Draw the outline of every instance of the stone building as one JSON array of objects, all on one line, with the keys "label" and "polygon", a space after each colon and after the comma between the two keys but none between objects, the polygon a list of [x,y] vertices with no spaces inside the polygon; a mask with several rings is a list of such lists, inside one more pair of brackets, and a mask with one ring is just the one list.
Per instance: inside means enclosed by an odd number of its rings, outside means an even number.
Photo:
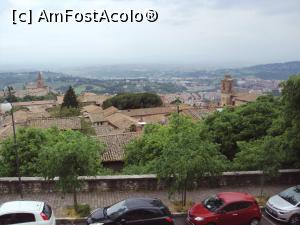
[{"label": "stone building", "polygon": [[234,79],[229,75],[225,75],[223,80],[221,80],[221,105],[222,107],[227,106],[236,106],[244,104],[251,102],[253,102],[261,95],[252,93],[247,93],[235,92],[234,87]]}]

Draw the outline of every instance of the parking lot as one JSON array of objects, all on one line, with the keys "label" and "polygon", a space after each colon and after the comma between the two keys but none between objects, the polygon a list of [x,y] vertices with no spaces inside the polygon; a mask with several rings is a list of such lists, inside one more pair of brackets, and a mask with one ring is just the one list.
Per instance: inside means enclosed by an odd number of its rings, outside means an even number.
[{"label": "parking lot", "polygon": [[[279,223],[277,222],[273,219],[263,213],[263,216],[260,222],[260,225],[283,225],[283,223]],[[179,217],[174,219],[175,220],[175,224],[178,225],[186,225],[185,220],[185,218],[183,217]]]}]

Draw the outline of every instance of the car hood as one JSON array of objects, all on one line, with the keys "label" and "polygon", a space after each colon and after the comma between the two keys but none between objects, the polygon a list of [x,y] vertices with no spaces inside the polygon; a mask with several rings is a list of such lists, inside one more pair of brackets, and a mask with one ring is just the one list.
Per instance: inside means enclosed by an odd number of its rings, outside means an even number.
[{"label": "car hood", "polygon": [[206,217],[211,216],[213,212],[210,211],[201,204],[199,203],[200,204],[196,204],[189,210],[189,214],[196,217],[198,216],[201,217]]},{"label": "car hood", "polygon": [[91,213],[91,214],[87,219],[88,224],[94,223],[98,222],[96,223],[104,223],[111,222],[111,220],[107,217],[105,216],[104,212],[104,208],[99,208],[95,210]]},{"label": "car hood", "polygon": [[272,197],[268,200],[267,204],[272,207],[278,209],[285,210],[289,210],[295,208],[295,206],[290,203],[279,196],[280,195],[276,195]]}]

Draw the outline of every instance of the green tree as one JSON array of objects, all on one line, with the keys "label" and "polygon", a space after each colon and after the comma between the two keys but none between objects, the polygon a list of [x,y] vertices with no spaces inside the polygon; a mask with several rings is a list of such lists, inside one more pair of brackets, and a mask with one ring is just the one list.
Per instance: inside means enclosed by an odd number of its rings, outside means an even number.
[{"label": "green tree", "polygon": [[17,138],[17,144],[15,147],[14,144],[13,138],[12,136],[6,139],[1,143],[0,152],[0,163],[2,168],[0,172],[1,172],[1,176],[17,176],[16,169],[16,160],[14,152],[14,148],[16,147],[18,148],[20,167],[20,174],[23,176],[37,176],[41,175],[37,164],[38,158],[42,148],[47,143],[46,132],[47,131],[39,129],[31,128],[22,129],[18,129],[16,136]]},{"label": "green tree", "polygon": [[94,139],[79,132],[72,131],[58,132],[55,138],[53,139],[44,147],[39,159],[40,171],[46,179],[52,179],[57,176],[59,177],[58,183],[63,192],[69,192],[73,193],[74,206],[76,210],[78,205],[77,198],[77,190],[81,184],[77,177],[81,176],[96,175],[101,168],[100,159],[102,153],[104,149],[103,145]]},{"label": "green tree", "polygon": [[66,107],[67,108],[79,108],[79,104],[75,93],[72,87],[70,86],[66,93],[65,94],[63,99],[62,108]]},{"label": "green tree", "polygon": [[126,109],[133,109],[142,108],[157,107],[162,105],[163,104],[161,99],[158,95],[151,93],[123,93],[115,96],[104,101],[103,104],[103,108],[105,109],[111,106],[113,106],[121,110]]},{"label": "green tree", "polygon": [[126,172],[146,172],[157,173],[158,179],[164,181],[168,184],[170,196],[176,192],[181,193],[181,201],[184,206],[186,203],[186,191],[194,187],[194,183],[204,176],[213,176],[218,174],[225,168],[226,160],[218,150],[218,146],[214,144],[208,136],[202,125],[195,123],[190,119],[176,114],[171,117],[169,124],[165,126],[159,125],[154,125],[146,126],[144,136],[129,144],[126,149]]},{"label": "green tree", "polygon": [[266,136],[262,138],[254,141],[248,142],[239,142],[238,144],[240,151],[236,155],[234,162],[234,168],[240,170],[257,170],[257,169],[262,171],[261,180],[261,197],[263,194],[263,190],[266,178],[270,179],[278,174],[278,170],[280,169],[285,158],[285,152],[283,148],[282,141],[282,137],[280,136],[274,137],[270,136]]}]

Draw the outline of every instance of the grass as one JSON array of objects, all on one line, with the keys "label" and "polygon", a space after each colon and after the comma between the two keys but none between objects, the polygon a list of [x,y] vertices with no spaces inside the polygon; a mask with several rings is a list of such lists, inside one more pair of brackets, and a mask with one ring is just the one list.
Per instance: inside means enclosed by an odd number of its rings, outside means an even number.
[{"label": "grass", "polygon": [[90,213],[90,206],[87,204],[78,204],[77,209],[74,208],[74,206],[68,206],[62,211],[64,216],[72,218],[78,218],[87,217]]},{"label": "grass", "polygon": [[187,212],[195,203],[191,201],[187,201],[185,206],[182,206],[182,205],[181,201],[171,201],[170,207],[169,207],[172,213],[173,212]]}]

